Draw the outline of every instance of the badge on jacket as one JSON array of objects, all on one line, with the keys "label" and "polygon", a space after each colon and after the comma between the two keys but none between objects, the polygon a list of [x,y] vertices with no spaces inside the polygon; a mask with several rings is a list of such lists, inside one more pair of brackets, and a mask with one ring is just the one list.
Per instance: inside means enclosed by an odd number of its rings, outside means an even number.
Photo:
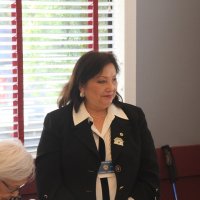
[{"label": "badge on jacket", "polygon": [[122,146],[124,145],[124,142],[122,138],[118,137],[114,138],[114,144]]}]

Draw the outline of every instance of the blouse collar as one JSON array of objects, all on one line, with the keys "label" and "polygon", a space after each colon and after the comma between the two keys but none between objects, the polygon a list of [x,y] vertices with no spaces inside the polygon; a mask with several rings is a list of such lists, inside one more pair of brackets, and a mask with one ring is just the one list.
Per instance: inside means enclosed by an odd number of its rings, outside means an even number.
[{"label": "blouse collar", "polygon": [[[73,110],[73,119],[75,126],[77,125],[86,119],[90,120],[88,121],[93,121],[92,117],[90,115],[86,109],[85,105],[83,102],[80,106],[78,113],[77,111],[76,113],[74,107]],[[108,118],[113,118],[113,120],[115,116],[116,116],[123,119],[128,120],[128,117],[127,116],[122,109],[118,107],[113,104],[111,104],[108,109],[107,117],[108,116],[110,117]]]}]

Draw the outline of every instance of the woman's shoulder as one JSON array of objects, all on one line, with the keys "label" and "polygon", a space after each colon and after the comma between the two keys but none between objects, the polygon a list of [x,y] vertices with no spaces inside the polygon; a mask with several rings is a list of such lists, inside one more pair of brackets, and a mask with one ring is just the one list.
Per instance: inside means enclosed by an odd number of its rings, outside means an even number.
[{"label": "woman's shoulder", "polygon": [[60,108],[54,110],[46,114],[46,118],[48,118],[52,119],[56,121],[62,121],[63,117],[64,119],[68,119],[72,117],[72,113],[73,107],[70,103],[69,105],[64,106]]},{"label": "woman's shoulder", "polygon": [[124,110],[129,110],[137,112],[140,112],[141,110],[142,109],[138,106],[132,104],[121,102],[119,103],[119,107],[123,109],[123,110],[126,109]]},{"label": "woman's shoulder", "polygon": [[67,105],[62,107],[51,111],[47,114],[51,115],[57,115],[70,112],[71,112],[73,108],[74,107],[70,104]]},{"label": "woman's shoulder", "polygon": [[119,106],[125,113],[128,117],[129,118],[135,118],[133,119],[139,118],[144,115],[143,110],[138,106],[132,104],[121,102],[120,102]]}]

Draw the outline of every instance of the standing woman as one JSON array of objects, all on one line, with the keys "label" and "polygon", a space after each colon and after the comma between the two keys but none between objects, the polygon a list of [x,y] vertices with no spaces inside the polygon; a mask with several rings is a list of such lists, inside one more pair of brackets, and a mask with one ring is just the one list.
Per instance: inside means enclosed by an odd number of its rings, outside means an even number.
[{"label": "standing woman", "polygon": [[19,139],[8,139],[0,141],[0,200],[5,200],[20,199],[19,194],[19,189],[23,186],[30,180],[33,178],[34,174],[35,167],[34,166],[34,161],[32,155],[28,152],[27,151]]},{"label": "standing woman", "polygon": [[154,200],[158,199],[159,193],[159,186],[158,167],[154,144],[143,113],[141,109],[135,106],[120,102],[121,98],[117,90],[117,75],[119,71],[119,67],[113,54],[109,53],[92,51],[85,54],[77,61],[71,77],[69,81],[64,87],[58,101],[59,109],[47,114],[44,122],[44,126],[37,152],[36,165],[36,182],[40,200],[134,200]]}]

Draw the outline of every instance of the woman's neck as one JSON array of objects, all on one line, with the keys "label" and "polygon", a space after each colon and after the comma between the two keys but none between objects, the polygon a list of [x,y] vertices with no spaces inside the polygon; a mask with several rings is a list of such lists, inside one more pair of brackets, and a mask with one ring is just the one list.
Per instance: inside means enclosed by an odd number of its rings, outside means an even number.
[{"label": "woman's neck", "polygon": [[105,119],[105,118],[107,114],[106,113],[104,114],[93,114],[89,113],[93,119]]},{"label": "woman's neck", "polygon": [[105,118],[107,114],[107,109],[97,110],[99,109],[92,109],[86,106],[86,108],[88,112],[91,116],[91,117],[96,119]]},{"label": "woman's neck", "polygon": [[104,121],[106,117],[107,113],[107,110],[96,111],[94,110],[88,110],[88,112],[93,119],[93,122],[98,131],[101,133],[103,127]]}]

